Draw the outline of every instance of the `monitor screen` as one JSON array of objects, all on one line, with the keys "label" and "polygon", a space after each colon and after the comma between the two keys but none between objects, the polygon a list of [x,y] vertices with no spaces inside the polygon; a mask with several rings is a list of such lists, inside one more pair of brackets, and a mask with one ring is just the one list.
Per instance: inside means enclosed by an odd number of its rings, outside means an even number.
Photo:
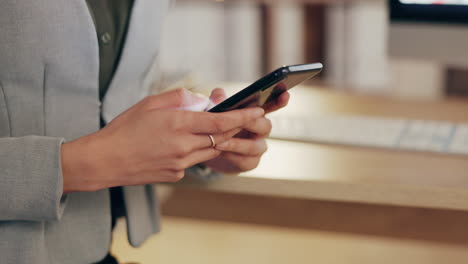
[{"label": "monitor screen", "polygon": [[468,5],[468,0],[440,0],[436,1],[432,0],[400,0],[398,1],[402,4],[406,4],[425,5],[437,5],[441,6],[446,5]]},{"label": "monitor screen", "polygon": [[391,18],[395,21],[416,21],[427,22],[450,23],[468,23],[468,0],[390,0],[391,12]]}]

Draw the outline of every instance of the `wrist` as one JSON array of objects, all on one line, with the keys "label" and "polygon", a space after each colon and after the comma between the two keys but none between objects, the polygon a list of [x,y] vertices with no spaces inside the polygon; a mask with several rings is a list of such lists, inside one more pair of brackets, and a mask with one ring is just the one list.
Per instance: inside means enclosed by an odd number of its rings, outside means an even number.
[{"label": "wrist", "polygon": [[72,192],[79,192],[96,191],[107,187],[101,176],[102,174],[103,159],[105,156],[103,152],[103,148],[98,147],[99,139],[97,132],[86,136],[63,144],[61,151],[63,183],[63,190],[64,194]]}]

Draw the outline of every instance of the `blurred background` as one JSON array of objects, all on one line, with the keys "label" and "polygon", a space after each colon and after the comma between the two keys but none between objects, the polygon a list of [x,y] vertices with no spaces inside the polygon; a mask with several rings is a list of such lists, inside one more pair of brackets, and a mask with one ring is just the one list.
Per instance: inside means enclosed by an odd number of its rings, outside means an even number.
[{"label": "blurred background", "polygon": [[205,83],[236,82],[252,82],[264,74],[283,65],[321,61],[325,64],[325,71],[318,80],[331,89],[343,89],[367,93],[377,93],[392,96],[426,98],[436,98],[450,94],[463,95],[466,89],[468,57],[466,27],[468,7],[465,0],[430,1],[422,0],[405,1],[393,0],[388,1],[380,0],[330,0],[228,1],[178,0],[167,19],[160,64],[167,73],[188,71]]},{"label": "blurred background", "polygon": [[[365,100],[375,112],[389,101],[398,100],[399,104],[384,112],[389,117],[394,113],[417,118],[424,118],[426,109],[432,108],[420,102],[444,102],[448,98],[457,100],[457,109],[438,116],[438,111],[432,115],[444,120],[464,121],[468,115],[464,97],[468,95],[468,0],[302,0],[240,1],[176,0],[167,18],[159,61],[163,74],[161,82],[170,83],[185,78],[193,86],[209,89],[216,86],[241,88],[282,65],[322,62],[325,67],[321,75],[305,83],[304,88],[329,92],[333,94],[353,94],[380,98]],[[163,207],[164,220],[162,233],[154,237],[140,249],[132,249],[126,241],[124,223],[119,223],[112,249],[122,262],[151,263],[356,263],[466,263],[468,259],[468,234],[465,230],[468,223],[468,215],[455,206],[446,208],[442,205],[432,210],[417,207],[398,207],[398,204],[368,205],[359,203],[341,204],[319,199],[312,202],[283,200],[274,197],[234,196],[219,193],[209,197],[202,191],[172,192],[172,187],[162,186],[159,193],[168,201]],[[442,155],[435,158],[429,154],[406,154],[397,154],[403,163],[414,156],[418,161],[417,165],[402,165],[401,171],[407,173],[432,161],[447,166],[466,164],[468,160],[456,156],[456,162]],[[408,181],[418,186],[417,180],[424,178],[427,171]],[[234,221],[228,216],[243,213],[243,221]],[[394,156],[381,156],[382,167],[392,167],[383,161]],[[291,206],[297,209],[295,216],[289,216]],[[217,212],[224,213],[225,217],[211,217]],[[260,205],[265,211],[255,216]],[[463,169],[456,174],[461,179],[464,175]],[[454,108],[450,105],[437,105],[441,108]],[[412,115],[411,108],[418,109],[418,114]],[[275,219],[288,218],[287,224]],[[373,152],[361,154],[376,157]],[[296,214],[308,209],[310,213]],[[340,97],[341,103],[348,100],[344,97]],[[451,184],[456,185],[461,183],[454,180]],[[192,213],[179,213],[184,210]],[[280,149],[274,146],[272,151]]]}]

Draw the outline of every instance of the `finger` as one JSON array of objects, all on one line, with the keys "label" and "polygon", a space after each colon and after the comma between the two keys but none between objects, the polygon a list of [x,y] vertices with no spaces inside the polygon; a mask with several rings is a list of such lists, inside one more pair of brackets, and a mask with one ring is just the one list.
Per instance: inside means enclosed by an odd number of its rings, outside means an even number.
[{"label": "finger", "polygon": [[149,96],[144,99],[142,103],[147,110],[160,109],[182,109],[191,110],[191,108],[197,108],[204,109],[209,103],[209,99],[204,96],[199,94],[193,93],[185,89],[176,89],[156,95]]},{"label": "finger", "polygon": [[184,177],[185,173],[185,170],[174,170],[168,169],[158,172],[157,174],[153,173],[149,173],[143,174],[138,177],[133,177],[131,178],[135,178],[139,181],[132,182],[131,185],[135,185],[150,184],[166,182],[176,182],[180,180]]},{"label": "finger", "polygon": [[256,168],[258,165],[260,161],[260,156],[247,156],[235,153],[227,152],[223,152],[222,156],[224,160],[225,159],[230,161],[228,162],[237,168],[232,171],[237,173],[251,170]]},{"label": "finger", "polygon": [[263,117],[255,120],[245,127],[243,128],[246,130],[250,132],[255,134],[260,137],[267,137],[270,133],[272,128],[272,124],[270,120],[267,118]]},{"label": "finger", "polygon": [[218,150],[230,152],[246,156],[259,156],[266,152],[267,146],[265,139],[257,139],[253,140],[251,139],[233,138],[226,141],[216,146],[217,151]]},{"label": "finger", "polygon": [[206,148],[204,149],[198,150],[191,153],[182,159],[182,163],[183,163],[185,168],[187,168],[193,166],[197,164],[202,163],[215,158],[222,152],[214,148]]},{"label": "finger", "polygon": [[[185,170],[167,170],[158,175],[157,181],[149,182],[151,183],[170,182],[177,182],[183,179],[185,175]],[[154,178],[154,173],[153,176]]]},{"label": "finger", "polygon": [[274,100],[266,103],[263,108],[264,108],[266,113],[270,113],[275,111],[284,107],[288,104],[290,96],[289,92],[286,91],[282,93]]},{"label": "finger", "polygon": [[201,133],[208,134],[213,134],[225,132],[236,128],[240,128],[245,126],[256,119],[264,115],[264,109],[256,107],[254,108],[248,108],[219,113],[199,112],[201,113],[190,112],[186,112],[184,123],[189,128],[192,133],[201,134]]},{"label": "finger", "polygon": [[[213,147],[213,143],[211,139],[208,134],[199,134],[197,135],[193,135],[191,142],[193,142],[194,149],[200,149]],[[230,139],[242,130],[240,128],[236,128],[226,132],[214,134],[210,135],[213,137],[214,143],[216,145],[220,144]]]},{"label": "finger", "polygon": [[225,141],[233,137],[237,134],[243,130],[240,128],[235,128],[231,130],[228,130],[230,131],[224,133],[226,137],[225,136]]},{"label": "finger", "polygon": [[215,88],[211,93],[210,97],[209,97],[211,101],[215,104],[219,104],[220,103],[226,99],[226,95],[223,89],[219,88]]}]

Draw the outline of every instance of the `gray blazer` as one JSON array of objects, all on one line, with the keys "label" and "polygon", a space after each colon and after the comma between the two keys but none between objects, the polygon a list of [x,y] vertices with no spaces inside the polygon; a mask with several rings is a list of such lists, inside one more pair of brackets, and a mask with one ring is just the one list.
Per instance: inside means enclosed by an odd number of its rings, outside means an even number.
[{"label": "gray blazer", "polygon": [[[107,122],[145,96],[155,78],[153,65],[158,53],[161,23],[169,0],[135,0],[127,37],[119,66],[102,105],[98,99],[98,80],[99,64],[98,47],[95,29],[85,0],[0,0],[0,264],[33,263],[37,264],[66,263],[91,263],[102,259],[109,249],[111,235],[109,190],[90,193],[74,193],[63,196],[60,155],[62,143],[99,130],[99,115],[101,111]],[[147,237],[159,231],[159,211],[154,186],[124,187],[124,194],[130,243],[135,246],[141,245]]]}]

